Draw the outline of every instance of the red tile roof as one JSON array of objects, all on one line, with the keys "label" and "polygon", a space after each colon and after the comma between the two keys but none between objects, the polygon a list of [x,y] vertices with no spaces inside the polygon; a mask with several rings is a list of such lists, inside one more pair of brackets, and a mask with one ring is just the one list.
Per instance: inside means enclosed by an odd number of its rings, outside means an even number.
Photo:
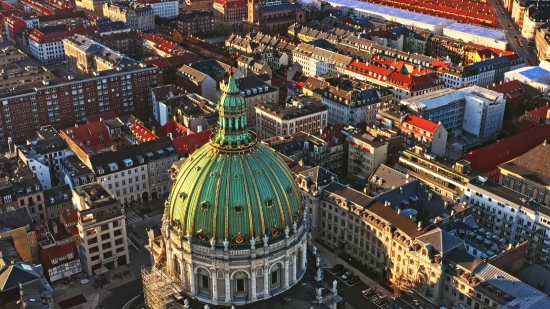
[{"label": "red tile roof", "polygon": [[341,145],[343,145],[345,141],[346,136],[342,133],[343,128],[344,130],[344,125],[338,123],[331,126],[329,126],[325,127],[322,131],[322,135],[327,143],[329,143],[329,147],[333,147]]},{"label": "red tile roof", "polygon": [[[40,250],[40,261],[46,270],[50,269],[60,264],[75,260],[79,258],[78,252],[77,251],[75,242],[71,242],[63,245],[55,246],[48,248]],[[54,266],[51,260],[66,256],[71,253],[73,253],[73,258],[69,260],[66,259],[55,265]]]},{"label": "red tile roof", "polygon": [[158,137],[162,137],[167,136],[171,133],[173,138],[174,138],[182,136],[189,134],[187,132],[191,133],[191,132],[188,128],[181,124],[173,120],[170,120],[163,126],[158,129],[155,133]]},{"label": "red tile roof", "polygon": [[174,146],[179,156],[180,155],[185,155],[192,154],[195,150],[208,142],[211,135],[212,134],[210,130],[207,130],[197,133],[183,136],[173,139]]},{"label": "red tile roof", "polygon": [[244,7],[246,6],[245,2],[242,0],[227,0],[229,1],[223,0],[218,0],[215,2],[221,5],[225,8],[229,8]]},{"label": "red tile roof", "polygon": [[550,138],[550,125],[543,125],[520,133],[508,138],[495,143],[470,152],[462,158],[470,162],[472,169],[481,173],[487,173],[497,168],[497,166],[524,154],[535,147],[539,145],[545,140]]},{"label": "red tile roof", "polygon": [[490,87],[489,88],[489,89],[497,92],[502,93],[507,97],[513,98],[518,97],[524,95],[524,90],[521,83],[517,80],[513,80],[511,81]]},{"label": "red tile roof", "polygon": [[158,139],[159,138],[157,135],[147,128],[146,128],[144,124],[138,121],[132,125],[131,130],[132,133],[136,139],[140,142],[144,142]]},{"label": "red tile roof", "polygon": [[68,231],[73,235],[77,236],[79,233],[78,228],[76,224],[78,221],[78,211],[75,209],[70,209],[62,212],[60,219],[61,223],[63,223]]},{"label": "red tile roof", "polygon": [[178,86],[172,85],[174,84],[171,84],[167,85],[163,85],[155,87],[150,88],[150,89],[154,94],[156,99],[159,100],[165,99],[170,97],[171,96],[177,96],[185,94],[186,92],[184,89]]},{"label": "red tile roof", "polygon": [[[414,129],[412,130],[420,134],[420,130],[424,130],[425,131],[434,134],[440,126],[441,125],[420,117],[412,115],[408,115],[408,117],[407,115],[402,123],[406,124],[411,125],[415,128],[418,128],[418,130]],[[407,131],[411,131],[410,129],[406,128],[405,130]]]},{"label": "red tile roof", "polygon": [[88,123],[97,122],[101,120],[99,119],[107,120],[114,119],[118,117],[118,115],[113,111],[110,111],[102,113],[87,116],[87,121]]},{"label": "red tile roof", "polygon": [[159,67],[166,67],[170,65],[170,64],[167,59],[168,58],[158,58],[154,59],[148,59],[143,62],[149,65],[153,65]]},{"label": "red tile roof", "polygon": [[550,106],[546,105],[539,108],[535,108],[535,109],[528,112],[530,114],[537,117],[542,119],[546,119],[548,111],[550,107]]},{"label": "red tile roof", "polygon": [[111,142],[110,138],[109,133],[104,123],[100,121],[97,121],[75,127],[71,127],[60,130],[64,132],[69,136],[75,144],[80,146],[81,149],[87,152],[92,152],[103,149],[107,146],[111,146]]},{"label": "red tile roof", "polygon": [[29,40],[32,40],[37,43],[40,44],[62,41],[64,39],[72,36],[76,34],[85,35],[90,35],[94,34],[97,30],[97,26],[93,26],[74,28],[70,30],[64,30],[48,33],[44,33],[37,29],[33,29],[29,36]]}]

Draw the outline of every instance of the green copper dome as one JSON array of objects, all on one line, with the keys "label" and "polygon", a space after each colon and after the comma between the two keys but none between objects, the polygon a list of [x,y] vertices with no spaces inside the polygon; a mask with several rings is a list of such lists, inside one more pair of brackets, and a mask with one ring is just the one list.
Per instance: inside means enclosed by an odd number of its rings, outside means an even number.
[{"label": "green copper dome", "polygon": [[219,129],[216,135],[211,137],[210,142],[203,146],[190,156],[182,166],[174,183],[168,202],[168,217],[172,228],[181,231],[182,236],[193,239],[191,241],[210,245],[211,238],[215,238],[217,246],[223,246],[223,242],[226,238],[232,247],[249,244],[250,238],[255,238],[256,242],[261,244],[264,234],[271,238],[284,237],[284,231],[287,226],[292,230],[294,222],[299,223],[302,219],[302,207],[300,194],[290,170],[276,152],[257,141],[255,134],[247,129],[247,105],[236,85],[234,78],[230,78],[226,90],[220,99],[219,110]]}]

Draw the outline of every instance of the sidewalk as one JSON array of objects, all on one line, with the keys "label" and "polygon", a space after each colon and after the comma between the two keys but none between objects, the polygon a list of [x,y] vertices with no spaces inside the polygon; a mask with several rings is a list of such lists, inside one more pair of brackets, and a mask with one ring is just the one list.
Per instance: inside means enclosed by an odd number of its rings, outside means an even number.
[{"label": "sidewalk", "polygon": [[365,283],[370,287],[375,288],[379,291],[386,296],[391,299],[393,292],[390,291],[379,285],[380,284],[368,277],[361,272],[350,265],[345,261],[341,259],[336,255],[325,248],[321,245],[315,242],[313,242],[317,248],[319,253],[321,254],[322,259],[324,268],[331,268],[337,264],[341,264],[350,270],[356,275]]},{"label": "sidewalk", "polygon": [[[131,263],[127,265],[114,269],[110,271],[111,282],[101,288],[94,289],[93,284],[93,277],[89,278],[90,282],[82,286],[80,282],[76,282],[74,286],[69,287],[61,282],[52,284],[54,291],[54,309],[61,309],[58,303],[81,294],[86,298],[87,302],[74,307],[74,309],[95,309],[101,302],[106,297],[110,294],[109,290],[135,280],[140,280],[141,276],[141,269],[144,264],[149,261],[149,254],[141,254],[131,253]],[[132,275],[122,279],[116,278],[112,278],[114,274],[122,273],[127,270],[130,271]]]}]

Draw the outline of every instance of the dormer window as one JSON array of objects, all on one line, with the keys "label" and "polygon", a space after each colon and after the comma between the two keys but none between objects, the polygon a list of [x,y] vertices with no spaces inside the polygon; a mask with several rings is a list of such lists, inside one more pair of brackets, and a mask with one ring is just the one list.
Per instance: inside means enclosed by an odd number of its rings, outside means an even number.
[{"label": "dormer window", "polygon": [[205,201],[204,200],[201,204],[201,210],[205,212],[209,210],[209,204]]},{"label": "dormer window", "polygon": [[144,162],[144,158],[142,156],[138,155],[137,158],[140,164],[143,164]]},{"label": "dormer window", "polygon": [[55,201],[54,197],[50,197],[50,203],[52,203],[52,205]]},{"label": "dormer window", "polygon": [[167,149],[170,155],[174,155],[175,153],[175,149],[172,147],[168,147]]},{"label": "dormer window", "polygon": [[234,206],[234,210],[236,214],[242,214],[244,211],[244,207],[238,203]]},{"label": "dormer window", "polygon": [[111,172],[119,170],[118,169],[118,167],[116,163],[109,163],[108,165]]},{"label": "dormer window", "polygon": [[154,156],[153,153],[150,152],[145,155],[147,155],[149,160],[154,160]]},{"label": "dormer window", "polygon": [[100,166],[98,166],[97,169],[98,174],[104,174],[104,169]]},{"label": "dormer window", "polygon": [[269,208],[273,207],[274,203],[272,198],[269,198],[266,203],[266,206]]},{"label": "dormer window", "polygon": [[163,158],[164,156],[164,151],[162,150],[157,150],[157,152],[159,156],[159,157]]},{"label": "dormer window", "polygon": [[132,167],[133,165],[133,161],[130,159],[125,159],[123,160],[126,167]]},{"label": "dormer window", "polygon": [[32,189],[29,187],[26,188],[27,193],[31,193]]}]

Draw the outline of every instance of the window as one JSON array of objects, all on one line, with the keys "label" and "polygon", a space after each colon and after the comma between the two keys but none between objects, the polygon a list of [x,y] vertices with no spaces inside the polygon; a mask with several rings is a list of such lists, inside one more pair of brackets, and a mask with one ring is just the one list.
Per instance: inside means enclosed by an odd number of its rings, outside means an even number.
[{"label": "window", "polygon": [[202,288],[208,289],[209,287],[209,277],[205,275],[200,276],[202,277]]},{"label": "window", "polygon": [[273,271],[271,274],[271,284],[276,284],[278,281],[278,271]]},{"label": "window", "polygon": [[236,290],[238,292],[244,292],[245,290],[245,284],[244,279],[237,279]]}]

